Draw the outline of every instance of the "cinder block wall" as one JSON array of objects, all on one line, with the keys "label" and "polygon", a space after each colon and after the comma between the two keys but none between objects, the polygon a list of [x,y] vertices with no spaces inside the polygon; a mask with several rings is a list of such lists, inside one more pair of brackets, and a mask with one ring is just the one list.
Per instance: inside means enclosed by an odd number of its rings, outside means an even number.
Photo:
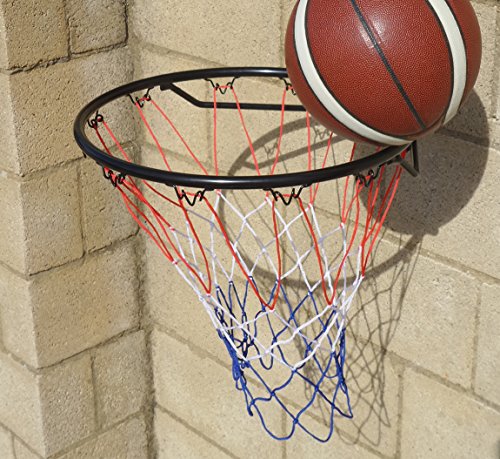
[{"label": "cinder block wall", "polygon": [[[484,36],[483,69],[475,92],[457,120],[422,144],[422,176],[416,180],[405,177],[371,270],[350,321],[348,378],[356,419],[337,423],[337,434],[329,445],[320,445],[301,435],[286,443],[271,441],[255,419],[247,416],[241,394],[234,389],[227,356],[197,298],[176,276],[173,270],[131,223],[116,195],[92,163],[82,158],[71,137],[71,123],[78,109],[93,96],[133,78],[184,69],[225,65],[283,65],[282,40],[292,2],[135,0],[128,5],[123,0],[37,0],[0,3],[0,86],[4,97],[0,109],[0,423],[0,458],[31,458],[254,457],[404,457],[498,457],[500,434],[499,296],[500,292],[497,172],[500,164],[500,75],[499,2],[492,0],[475,1]],[[195,126],[198,145],[210,144],[209,127],[187,112],[185,120]],[[279,411],[274,422],[285,423]]]},{"label": "cinder block wall", "polygon": [[[442,131],[421,143],[422,176],[417,179],[405,177],[350,323],[348,377],[355,416],[353,421],[339,420],[335,437],[329,445],[318,444],[300,434],[285,444],[268,439],[257,419],[247,416],[242,395],[234,389],[227,355],[195,295],[181,281],[158,251],[144,240],[142,263],[144,299],[150,327],[155,390],[154,407],[155,448],[159,457],[285,457],[428,458],[497,458],[500,453],[500,300],[500,252],[498,174],[500,163],[500,2],[489,0],[474,1],[484,36],[484,54],[481,74],[475,92],[458,117]],[[279,66],[284,64],[282,45],[287,19],[294,2],[287,0],[275,1],[135,0],[130,10],[131,42],[136,78],[191,68],[248,65]],[[212,142],[206,122],[178,113],[191,126],[201,151]],[[265,126],[251,125],[252,132],[266,132]],[[275,423],[286,422],[277,411]]]},{"label": "cinder block wall", "polygon": [[117,197],[94,165],[83,158],[72,137],[72,122],[79,108],[93,96],[133,78],[133,64],[128,46],[127,6],[125,0],[63,0],[5,1],[0,1],[0,84],[2,99],[0,108],[0,458],[7,459],[59,457],[70,458],[147,457],[148,430],[149,376],[145,334],[141,327],[136,262],[136,228],[123,212]]}]

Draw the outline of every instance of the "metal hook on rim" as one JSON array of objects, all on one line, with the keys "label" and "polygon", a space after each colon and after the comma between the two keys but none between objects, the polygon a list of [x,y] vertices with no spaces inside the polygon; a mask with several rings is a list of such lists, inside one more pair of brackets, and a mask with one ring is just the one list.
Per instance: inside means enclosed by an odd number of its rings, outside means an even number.
[{"label": "metal hook on rim", "polygon": [[292,189],[289,195],[286,195],[281,192],[277,190],[271,189],[265,189],[264,191],[271,193],[275,201],[277,202],[281,200],[285,206],[290,206],[293,200],[299,199],[304,189],[310,187],[310,185],[302,185],[296,192],[296,188],[292,188]]},{"label": "metal hook on rim", "polygon": [[281,77],[280,80],[282,80],[284,82],[286,91],[291,91],[291,92],[295,97],[297,94],[291,82],[287,79],[283,77]]},{"label": "metal hook on rim", "polygon": [[213,89],[218,90],[222,95],[226,94],[228,90],[233,88],[235,81],[240,77],[235,77],[225,85],[220,85],[219,83],[215,83],[212,79],[208,78],[205,78],[205,81],[209,82],[211,85]]},{"label": "metal hook on rim", "polygon": [[360,174],[356,175],[356,179],[366,187],[370,187],[373,182],[380,176],[381,169],[386,165],[382,165],[378,167],[376,171],[372,169],[369,170],[367,176]]},{"label": "metal hook on rim", "polygon": [[121,173],[120,174],[116,174],[115,172],[110,169],[103,167],[102,168],[104,178],[110,181],[114,188],[115,188],[119,185],[123,184],[126,178],[126,175]]},{"label": "metal hook on rim", "polygon": [[178,186],[174,186],[175,191],[177,196],[180,201],[184,200],[188,203],[190,207],[194,207],[195,206],[197,202],[201,202],[205,199],[205,195],[209,190],[206,189],[197,191],[194,195],[192,199],[191,200],[189,196],[184,189],[180,190]]},{"label": "metal hook on rim", "polygon": [[95,114],[95,116],[87,121],[88,126],[93,129],[97,129],[99,123],[103,122],[105,120],[104,119],[103,115],[99,113],[99,111],[98,110]]},{"label": "metal hook on rim", "polygon": [[135,98],[130,94],[128,94],[129,97],[131,101],[134,105],[139,105],[140,108],[143,108],[145,106],[145,102],[151,101],[152,99],[151,95],[150,93],[153,88],[148,88],[146,92],[143,97],[135,97]]}]

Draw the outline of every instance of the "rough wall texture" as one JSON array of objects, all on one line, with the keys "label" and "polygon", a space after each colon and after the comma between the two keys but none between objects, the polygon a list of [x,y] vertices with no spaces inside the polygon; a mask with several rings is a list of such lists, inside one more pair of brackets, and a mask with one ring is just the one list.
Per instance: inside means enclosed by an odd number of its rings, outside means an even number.
[{"label": "rough wall texture", "polygon": [[[493,0],[474,1],[484,36],[484,54],[481,74],[474,93],[458,117],[442,131],[421,143],[422,176],[416,180],[405,176],[370,273],[350,321],[349,377],[355,420],[338,422],[336,436],[328,446],[316,443],[300,433],[290,442],[278,443],[267,438],[256,419],[247,416],[241,394],[234,390],[226,352],[193,294],[179,282],[167,281],[173,272],[156,249],[144,241],[143,259],[144,295],[152,331],[151,343],[155,390],[155,447],[159,457],[298,457],[415,458],[497,458],[500,453],[499,336],[500,241],[497,175],[500,164],[500,3]],[[135,77],[193,68],[238,65],[283,65],[282,41],[288,16],[294,3],[290,0],[238,2],[135,0],[130,11]],[[213,140],[207,125],[211,119],[195,118],[194,112],[180,108],[176,113],[188,125],[196,125],[196,131],[188,134],[201,153],[209,149]],[[230,137],[220,142],[227,152],[243,150]],[[269,131],[269,125],[250,124],[253,136],[258,137]]]},{"label": "rough wall texture", "polygon": [[[0,403],[0,458],[146,458],[282,457],[429,458],[497,458],[500,450],[500,301],[500,214],[497,177],[500,164],[500,3],[495,0],[474,1],[484,34],[484,59],[477,89],[458,117],[442,131],[421,143],[422,177],[404,179],[371,270],[351,318],[348,380],[356,418],[338,423],[335,438],[325,446],[299,434],[286,444],[270,440],[256,419],[247,416],[241,394],[234,389],[227,355],[196,297],[146,239],[138,236],[118,197],[91,162],[82,158],[72,139],[71,124],[78,108],[98,93],[135,78],[190,68],[237,65],[283,65],[282,40],[293,1],[83,0],[0,1],[0,88],[4,99],[0,107]],[[208,151],[213,141],[208,118],[181,104],[173,106],[181,121],[196,128],[187,134],[200,151]],[[252,134],[264,137],[270,128],[265,118],[252,124]],[[220,146],[227,153],[241,148],[230,136]],[[285,429],[287,420],[278,410],[271,421]],[[128,118],[117,110],[118,123],[127,128]],[[124,129],[127,141],[134,140],[134,129]]]},{"label": "rough wall texture", "polygon": [[0,141],[0,394],[0,458],[7,459],[59,457],[72,458],[146,458],[148,448],[149,364],[144,333],[141,329],[136,262],[136,228],[123,213],[116,196],[111,194],[98,168],[91,168],[72,140],[72,122],[79,108],[92,97],[132,78],[132,60],[128,46],[127,5],[121,0],[107,2],[50,0],[20,1],[1,1],[0,5],[0,84],[4,100],[0,109],[1,128]]}]

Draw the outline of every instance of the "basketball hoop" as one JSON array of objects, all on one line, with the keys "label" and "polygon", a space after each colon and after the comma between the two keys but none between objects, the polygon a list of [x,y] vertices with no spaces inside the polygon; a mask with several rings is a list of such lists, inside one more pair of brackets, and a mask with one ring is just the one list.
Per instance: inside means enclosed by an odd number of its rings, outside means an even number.
[{"label": "basketball hoop", "polygon": [[[403,170],[418,176],[418,158],[416,144],[389,147],[358,158],[358,146],[352,144],[347,162],[338,162],[335,136],[326,135],[322,154],[313,154],[311,119],[302,106],[287,100],[295,97],[284,68],[224,68],[175,73],[141,80],[115,89],[95,99],[80,112],[74,126],[75,139],[84,153],[102,167],[104,175],[120,195],[128,212],[200,299],[229,355],[236,387],[243,393],[248,413],[257,416],[268,433],[275,438],[286,441],[299,428],[320,441],[328,441],[333,434],[335,414],[352,418],[347,384],[345,378],[346,332],[349,310],[366,274],[368,264],[396,193]],[[117,101],[127,102],[143,130],[146,144],[151,144],[164,169],[134,162],[125,142],[121,143],[107,111],[108,105]],[[198,153],[200,147],[191,145],[175,121],[175,114],[160,101],[164,93],[211,112],[212,159]],[[254,169],[254,175],[223,173],[229,158],[219,157],[221,114],[223,110],[232,113],[239,124],[248,154],[244,158]],[[271,156],[264,159],[257,152],[246,117],[248,111],[277,114],[277,137]],[[297,160],[286,155],[284,143],[286,118],[289,114],[303,114],[305,127],[303,171],[287,172],[285,166]],[[265,103],[240,101],[239,88],[246,81],[279,89],[280,98]],[[340,190],[340,205],[327,216],[316,208],[317,199],[333,184]],[[283,410],[291,421],[287,432],[276,432],[268,422],[268,408]],[[326,409],[327,431],[320,435],[309,426],[308,413],[319,406]],[[177,154],[160,140],[158,125],[152,122],[153,116],[183,151]],[[202,84],[212,100],[197,97],[182,85],[191,82]],[[172,164],[179,155],[181,164],[191,161],[187,171],[178,171]],[[360,195],[366,195],[364,212],[360,203]],[[241,199],[247,190],[253,198]]]}]

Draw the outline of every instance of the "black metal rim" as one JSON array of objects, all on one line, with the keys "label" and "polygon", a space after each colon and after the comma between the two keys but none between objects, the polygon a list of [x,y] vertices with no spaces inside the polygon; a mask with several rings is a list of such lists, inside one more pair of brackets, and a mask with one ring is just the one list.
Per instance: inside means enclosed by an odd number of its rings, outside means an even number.
[{"label": "black metal rim", "polygon": [[[94,145],[87,136],[85,128],[88,122],[105,105],[119,98],[141,91],[149,91],[157,87],[163,90],[177,90],[175,83],[197,80],[221,78],[266,77],[273,77],[284,79],[288,77],[286,69],[261,67],[239,67],[237,68],[220,68],[196,70],[166,74],[136,81],[116,88],[94,99],[79,112],[74,123],[74,137],[81,150],[100,165],[124,176],[130,176],[171,186],[194,188],[207,190],[224,189],[270,189],[301,186],[309,186],[313,184],[342,178],[351,175],[357,176],[393,161],[401,162],[401,154],[409,148],[411,144],[400,146],[391,146],[369,156],[356,160],[327,168],[304,172],[261,176],[212,176],[172,172],[131,163],[111,156]],[[249,109],[267,109],[271,105],[259,104],[247,104]],[[305,111],[304,107],[295,105],[288,108],[297,111]],[[189,101],[195,105],[202,106],[193,100]]]}]

